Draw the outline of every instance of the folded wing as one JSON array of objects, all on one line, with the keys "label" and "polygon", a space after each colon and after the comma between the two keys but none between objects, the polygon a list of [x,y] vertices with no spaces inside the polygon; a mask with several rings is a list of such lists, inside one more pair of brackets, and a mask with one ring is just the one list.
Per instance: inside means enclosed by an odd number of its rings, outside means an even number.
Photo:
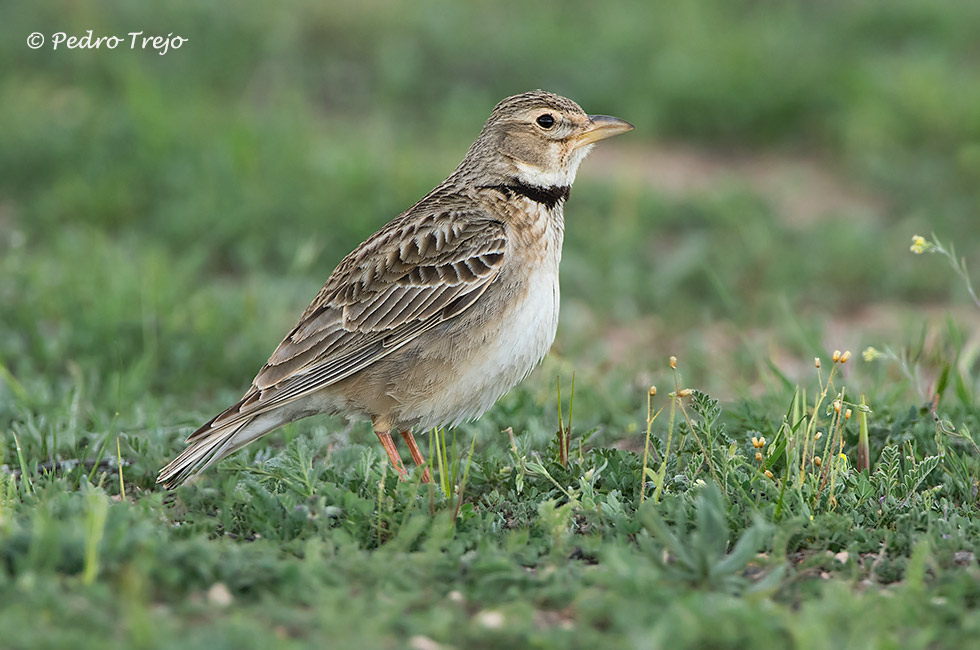
[{"label": "folded wing", "polygon": [[344,379],[378,361],[439,324],[462,313],[478,299],[497,276],[504,259],[506,236],[504,223],[479,214],[442,211],[421,220],[395,220],[372,237],[341,262],[318,295],[254,379],[251,388],[239,402],[193,433],[187,442],[198,440],[217,428],[225,428],[281,406]]}]

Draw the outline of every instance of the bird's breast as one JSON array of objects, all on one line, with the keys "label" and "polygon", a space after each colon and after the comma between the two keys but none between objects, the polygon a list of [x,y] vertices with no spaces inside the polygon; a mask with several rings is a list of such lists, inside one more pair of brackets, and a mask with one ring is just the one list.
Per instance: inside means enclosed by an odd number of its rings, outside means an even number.
[{"label": "bird's breast", "polygon": [[478,417],[531,371],[547,353],[555,339],[560,305],[559,276],[562,236],[560,229],[548,227],[534,240],[522,241],[508,238],[514,245],[504,254],[508,262],[479,302],[461,315],[447,343],[453,347],[454,381],[443,384],[429,403],[431,410],[419,419],[421,426],[452,425]]}]

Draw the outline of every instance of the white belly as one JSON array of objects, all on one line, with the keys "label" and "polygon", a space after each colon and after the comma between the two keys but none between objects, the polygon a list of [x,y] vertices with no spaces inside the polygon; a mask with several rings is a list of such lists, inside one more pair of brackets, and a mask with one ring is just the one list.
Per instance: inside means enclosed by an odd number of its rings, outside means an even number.
[{"label": "white belly", "polygon": [[522,297],[512,302],[504,313],[495,318],[495,326],[488,329],[489,333],[460,360],[456,380],[440,387],[438,396],[430,403],[431,411],[421,418],[420,427],[424,429],[439,425],[453,426],[480,416],[516,384],[526,377],[548,352],[555,338],[559,311],[558,251],[553,255],[548,255],[529,277]]}]

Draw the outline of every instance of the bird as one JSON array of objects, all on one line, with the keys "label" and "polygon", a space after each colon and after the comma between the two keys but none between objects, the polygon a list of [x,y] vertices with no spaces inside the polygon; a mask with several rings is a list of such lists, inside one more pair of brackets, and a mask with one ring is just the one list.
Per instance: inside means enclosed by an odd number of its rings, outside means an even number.
[{"label": "bird", "polygon": [[452,427],[480,416],[542,361],[555,339],[559,312],[559,269],[564,231],[563,209],[580,164],[597,141],[634,129],[630,123],[617,117],[587,114],[574,100],[538,89],[502,99],[493,109],[478,136],[454,171],[428,194],[368,238],[343,259],[256,376],[241,399],[198,428],[186,439],[187,447],[159,472],[157,482],[171,489],[257,439],[289,422],[321,413],[368,419],[402,481],[408,476],[391,433],[400,433],[425,482],[432,479],[412,432],[440,426]]}]

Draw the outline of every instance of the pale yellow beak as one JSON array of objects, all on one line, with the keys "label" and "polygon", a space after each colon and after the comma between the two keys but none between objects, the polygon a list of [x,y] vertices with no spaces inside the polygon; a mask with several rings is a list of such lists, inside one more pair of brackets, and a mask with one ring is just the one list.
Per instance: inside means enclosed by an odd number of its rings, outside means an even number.
[{"label": "pale yellow beak", "polygon": [[575,147],[585,146],[610,137],[633,130],[633,125],[626,121],[615,117],[603,115],[589,115],[590,122],[586,130],[574,139]]}]

